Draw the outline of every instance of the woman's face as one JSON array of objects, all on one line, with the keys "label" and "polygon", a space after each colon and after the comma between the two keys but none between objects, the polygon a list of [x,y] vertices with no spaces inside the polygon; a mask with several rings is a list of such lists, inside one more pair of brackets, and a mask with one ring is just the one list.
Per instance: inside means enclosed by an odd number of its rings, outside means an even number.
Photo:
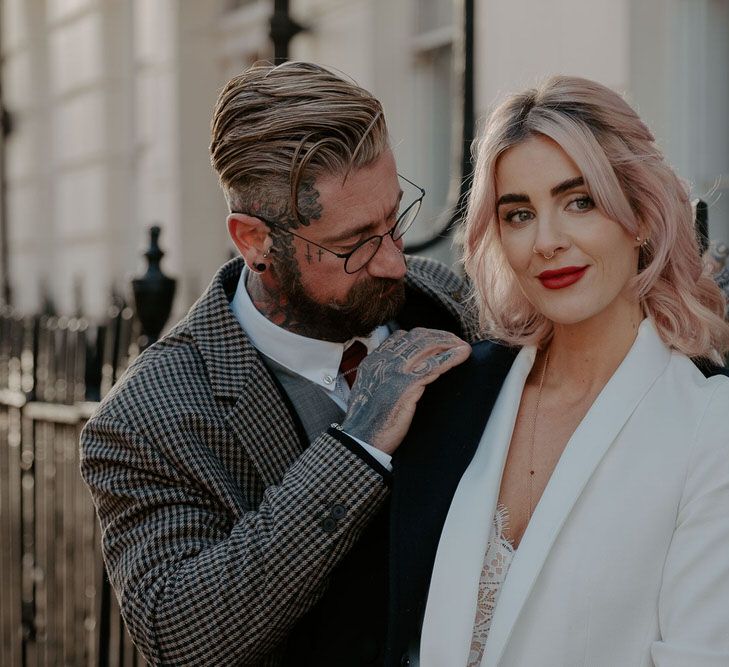
[{"label": "woman's face", "polygon": [[503,250],[525,296],[538,311],[556,324],[575,324],[600,316],[612,319],[619,314],[628,315],[637,307],[625,286],[637,273],[639,242],[617,222],[608,218],[597,209],[577,167],[557,143],[541,135],[536,135],[509,149],[498,159],[496,171],[497,214]]}]

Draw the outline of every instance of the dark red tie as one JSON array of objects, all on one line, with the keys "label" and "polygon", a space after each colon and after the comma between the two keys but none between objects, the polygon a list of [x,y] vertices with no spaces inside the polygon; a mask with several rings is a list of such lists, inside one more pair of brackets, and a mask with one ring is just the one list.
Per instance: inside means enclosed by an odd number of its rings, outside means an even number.
[{"label": "dark red tie", "polygon": [[350,388],[352,387],[356,378],[358,367],[367,354],[367,348],[361,341],[354,341],[350,346],[345,349],[340,363],[339,372],[343,374]]}]

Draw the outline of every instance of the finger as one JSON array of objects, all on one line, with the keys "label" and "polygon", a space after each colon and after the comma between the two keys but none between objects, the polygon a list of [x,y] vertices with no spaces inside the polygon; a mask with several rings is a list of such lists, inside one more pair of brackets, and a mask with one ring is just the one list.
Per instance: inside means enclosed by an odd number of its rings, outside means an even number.
[{"label": "finger", "polygon": [[399,356],[404,360],[422,360],[439,352],[461,345],[467,345],[467,343],[450,332],[421,328],[416,328],[401,337],[390,342],[386,340],[387,345],[383,344],[380,349],[383,351],[387,351]]},{"label": "finger", "polygon": [[451,332],[443,330],[418,327],[408,333],[412,338],[433,344],[441,344],[449,346],[455,346],[459,344],[465,344],[466,342]]},{"label": "finger", "polygon": [[[424,355],[433,356],[438,353],[460,346],[470,347],[468,343],[457,336],[447,331],[422,329],[419,337],[412,339],[408,337],[407,342],[417,347],[417,351]],[[403,340],[401,345],[406,343]]]},{"label": "finger", "polygon": [[448,370],[464,361],[470,356],[471,348],[468,344],[463,344],[435,352],[426,356],[420,355],[410,361],[403,370],[411,374],[422,377],[429,377],[429,382]]},{"label": "finger", "polygon": [[466,343],[458,346],[439,354],[439,364],[443,371],[444,372],[466,361],[470,357],[472,350],[471,346]]}]

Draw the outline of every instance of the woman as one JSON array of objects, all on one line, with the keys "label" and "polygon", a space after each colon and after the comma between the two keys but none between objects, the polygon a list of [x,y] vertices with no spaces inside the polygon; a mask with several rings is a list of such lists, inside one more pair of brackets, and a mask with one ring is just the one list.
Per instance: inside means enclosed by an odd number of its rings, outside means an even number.
[{"label": "woman", "polygon": [[[724,301],[717,287],[702,270],[687,191],[664,160],[649,130],[620,96],[594,81],[557,76],[540,87],[509,98],[492,114],[477,145],[477,163],[464,236],[465,261],[488,336],[520,348],[473,455],[457,485],[438,543],[423,622],[419,654],[421,667],[491,666],[729,666],[729,378],[705,378],[690,358],[719,360],[729,347],[729,326],[723,319]],[[446,473],[441,466],[433,481],[432,494]]]}]

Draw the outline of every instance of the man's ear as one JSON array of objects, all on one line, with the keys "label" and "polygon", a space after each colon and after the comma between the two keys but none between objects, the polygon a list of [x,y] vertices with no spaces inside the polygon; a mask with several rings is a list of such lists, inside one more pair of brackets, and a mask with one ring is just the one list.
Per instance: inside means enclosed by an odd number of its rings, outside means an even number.
[{"label": "man's ear", "polygon": [[265,261],[264,254],[267,254],[272,244],[267,225],[258,218],[243,213],[230,213],[227,218],[227,225],[230,237],[249,267],[254,267],[258,264]]}]

